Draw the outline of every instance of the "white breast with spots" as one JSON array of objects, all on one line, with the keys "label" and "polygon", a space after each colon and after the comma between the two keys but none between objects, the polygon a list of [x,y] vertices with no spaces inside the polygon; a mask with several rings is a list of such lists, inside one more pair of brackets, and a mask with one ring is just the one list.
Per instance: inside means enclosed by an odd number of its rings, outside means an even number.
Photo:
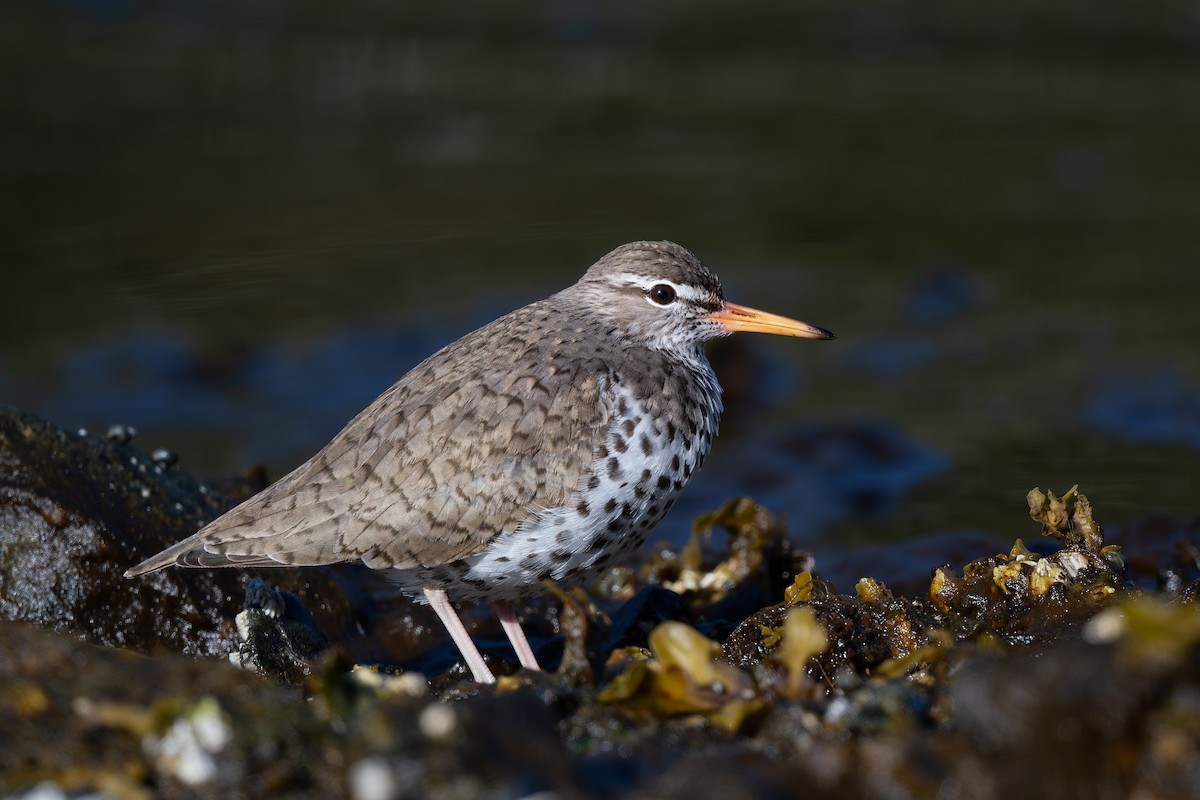
[{"label": "white breast with spots", "polygon": [[394,573],[392,579],[406,592],[416,594],[425,582],[445,587],[455,600],[471,602],[513,599],[526,595],[546,578],[568,587],[583,581],[640,546],[669,509],[691,476],[701,465],[711,445],[721,410],[719,389],[709,367],[700,377],[708,390],[693,411],[694,436],[685,417],[672,420],[653,417],[617,377],[608,386],[615,399],[613,407],[625,413],[615,415],[604,446],[598,449],[593,469],[573,503],[544,511],[538,518],[498,537],[484,552],[449,565]]}]

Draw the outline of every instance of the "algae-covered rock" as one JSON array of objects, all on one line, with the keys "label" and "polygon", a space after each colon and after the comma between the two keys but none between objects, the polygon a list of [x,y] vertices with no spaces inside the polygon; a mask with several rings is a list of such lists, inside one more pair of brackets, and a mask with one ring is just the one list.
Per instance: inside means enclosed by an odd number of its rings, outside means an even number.
[{"label": "algae-covered rock", "polygon": [[236,616],[237,631],[242,641],[236,652],[230,654],[230,660],[239,666],[274,675],[286,682],[298,682],[310,674],[310,668],[330,646],[329,639],[297,596],[273,588],[260,578],[255,578],[247,585],[245,609]]}]

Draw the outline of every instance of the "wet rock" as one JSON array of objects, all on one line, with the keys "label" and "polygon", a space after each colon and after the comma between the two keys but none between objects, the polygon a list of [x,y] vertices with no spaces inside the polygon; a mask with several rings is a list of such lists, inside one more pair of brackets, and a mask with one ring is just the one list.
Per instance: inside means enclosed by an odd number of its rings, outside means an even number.
[{"label": "wet rock", "polygon": [[232,617],[227,614],[229,596],[239,596],[235,576],[186,586],[162,573],[149,578],[151,593],[121,577],[126,568],[159,544],[182,538],[231,505],[224,498],[203,490],[199,483],[185,473],[165,471],[141,451],[119,438],[105,439],[72,433],[15,410],[0,409],[0,541],[3,551],[0,609],[4,618],[29,621],[45,627],[70,631],[99,643],[151,650],[169,643],[188,653],[207,655],[227,652],[233,639]]},{"label": "wet rock", "polygon": [[231,654],[231,661],[239,666],[277,676],[285,682],[298,683],[311,674],[311,667],[330,646],[330,641],[296,595],[274,589],[260,578],[253,578],[247,586],[245,608],[236,618],[238,633],[242,641],[236,653]]},{"label": "wet rock", "polygon": [[[97,643],[153,651],[171,649],[198,656],[225,655],[239,648],[234,624],[248,571],[167,569],[133,580],[122,577],[127,567],[185,537],[234,503],[180,469],[168,469],[121,436],[105,438],[70,432],[14,409],[0,410],[0,617],[72,633]],[[412,623],[413,638],[373,631],[391,624],[369,592],[387,585],[368,570],[338,567],[262,572],[273,584],[302,595],[341,645],[363,661],[412,658],[426,642],[428,626]]]},{"label": "wet rock", "polygon": [[602,647],[603,652],[610,652],[618,648],[637,647],[647,647],[649,633],[662,622],[690,618],[690,611],[680,596],[674,592],[655,586],[647,586],[625,604],[613,615],[610,634]]}]

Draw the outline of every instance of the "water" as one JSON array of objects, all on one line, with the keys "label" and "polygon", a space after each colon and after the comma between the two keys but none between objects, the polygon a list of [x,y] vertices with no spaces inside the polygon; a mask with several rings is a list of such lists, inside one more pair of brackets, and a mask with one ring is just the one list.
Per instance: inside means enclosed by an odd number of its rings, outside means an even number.
[{"label": "water", "polygon": [[276,476],[303,460],[374,396],[424,355],[488,319],[572,282],[595,257],[633,238],[671,238],[694,249],[724,278],[728,297],[834,329],[832,344],[747,338],[721,365],[732,406],[710,463],[666,528],[682,537],[690,513],[746,490],[789,514],[795,532],[824,549],[867,546],[968,528],[1008,539],[1037,534],[1022,512],[1026,490],[1084,484],[1103,522],[1122,523],[1154,511],[1194,516],[1200,386],[1196,211],[1200,206],[1200,82],[1195,19],[1186,3],[1131,15],[1086,4],[811,4],[801,8],[700,4],[655,10],[563,3],[530,11],[469,5],[397,9],[388,4],[136,4],[79,0],[57,4],[8,4],[0,16],[0,254],[6,302],[0,320],[0,398],[72,428],[133,424],[144,447],[169,446],[198,474],[226,474],[263,461]]}]

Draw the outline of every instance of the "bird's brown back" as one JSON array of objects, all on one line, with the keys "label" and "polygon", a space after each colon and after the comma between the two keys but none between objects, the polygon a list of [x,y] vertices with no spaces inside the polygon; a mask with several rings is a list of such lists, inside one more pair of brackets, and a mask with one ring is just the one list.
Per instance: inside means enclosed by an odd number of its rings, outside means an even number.
[{"label": "bird's brown back", "polygon": [[363,410],[324,449],[284,478],[182,542],[132,570],[134,575],[174,563],[208,566],[270,564],[309,565],[362,559],[368,566],[404,568],[435,565],[479,553],[497,535],[566,500],[577,491],[608,428],[612,410],[601,393],[608,371],[606,355],[587,335],[587,321],[551,297],[508,314],[429,357]]}]

